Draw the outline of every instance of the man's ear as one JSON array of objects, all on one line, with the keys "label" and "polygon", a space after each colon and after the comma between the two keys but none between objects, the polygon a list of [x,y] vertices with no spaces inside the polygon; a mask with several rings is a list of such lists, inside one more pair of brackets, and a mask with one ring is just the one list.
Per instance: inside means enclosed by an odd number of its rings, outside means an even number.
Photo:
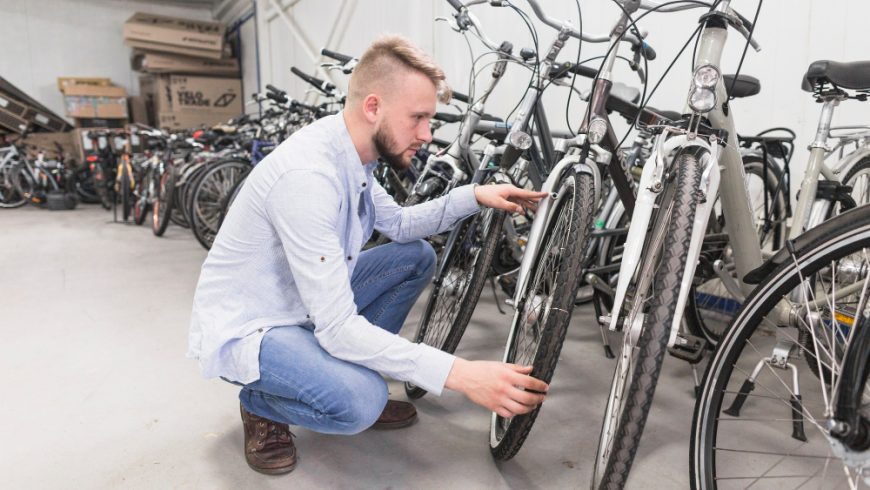
[{"label": "man's ear", "polygon": [[379,113],[381,109],[381,101],[380,97],[374,94],[369,94],[364,99],[362,104],[363,112],[367,121],[373,124],[377,121]]}]

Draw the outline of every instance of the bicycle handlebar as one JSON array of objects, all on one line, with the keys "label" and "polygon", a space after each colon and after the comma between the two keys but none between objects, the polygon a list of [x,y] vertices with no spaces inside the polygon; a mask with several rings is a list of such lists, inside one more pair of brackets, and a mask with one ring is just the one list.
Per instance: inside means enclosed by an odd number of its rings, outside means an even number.
[{"label": "bicycle handlebar", "polygon": [[326,95],[333,95],[332,92],[336,87],[332,84],[305,73],[295,67],[291,67],[291,72],[295,75],[307,82]]},{"label": "bicycle handlebar", "polygon": [[584,65],[576,64],[569,62],[564,62],[553,66],[550,73],[550,78],[559,78],[568,73],[576,74],[588,78],[594,79],[598,74],[598,70]]},{"label": "bicycle handlebar", "polygon": [[467,104],[470,103],[470,98],[466,95],[462,93],[454,91],[452,93],[452,98],[458,101],[463,102]]},{"label": "bicycle handlebar", "polygon": [[321,54],[328,57],[338,61],[342,63],[342,64],[346,64],[354,59],[353,57],[336,52],[330,50],[326,48],[321,49]]},{"label": "bicycle handlebar", "polygon": [[458,12],[462,11],[463,5],[459,0],[458,0],[447,0],[450,5]]}]

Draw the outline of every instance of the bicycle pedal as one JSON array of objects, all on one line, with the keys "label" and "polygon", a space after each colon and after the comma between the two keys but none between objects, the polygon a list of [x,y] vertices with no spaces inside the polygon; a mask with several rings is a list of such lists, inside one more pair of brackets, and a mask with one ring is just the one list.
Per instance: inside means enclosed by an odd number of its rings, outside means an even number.
[{"label": "bicycle pedal", "polygon": [[673,356],[677,358],[693,364],[700,362],[704,355],[706,349],[707,341],[703,338],[687,334],[678,334],[676,338],[674,346],[668,348],[668,352]]}]

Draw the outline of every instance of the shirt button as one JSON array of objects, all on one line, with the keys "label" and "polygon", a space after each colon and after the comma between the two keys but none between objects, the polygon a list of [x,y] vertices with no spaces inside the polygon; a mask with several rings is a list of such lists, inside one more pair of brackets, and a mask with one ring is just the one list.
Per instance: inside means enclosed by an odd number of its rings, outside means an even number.
[{"label": "shirt button", "polygon": [[263,332],[263,328],[259,328],[258,331],[258,332],[262,333]]},{"label": "shirt button", "polygon": [[306,314],[306,318],[310,319],[310,315]]},{"label": "shirt button", "polygon": [[368,184],[364,182],[363,184],[362,182],[362,187],[366,187],[367,185]]},{"label": "shirt button", "polygon": [[352,259],[352,256],[348,256],[347,259],[349,261],[353,260]]},{"label": "shirt button", "polygon": [[320,259],[321,262],[324,262],[325,261],[325,257],[323,256],[321,256]]}]

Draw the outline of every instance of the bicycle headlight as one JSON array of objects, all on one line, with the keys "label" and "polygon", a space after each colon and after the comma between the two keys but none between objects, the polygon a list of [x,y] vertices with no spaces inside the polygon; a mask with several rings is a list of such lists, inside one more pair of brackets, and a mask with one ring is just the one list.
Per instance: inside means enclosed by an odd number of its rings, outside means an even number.
[{"label": "bicycle headlight", "polygon": [[603,140],[607,132],[608,126],[606,121],[600,117],[595,117],[589,122],[587,133],[587,137],[590,143],[597,144]]},{"label": "bicycle headlight", "polygon": [[720,76],[719,70],[714,65],[702,65],[696,69],[693,75],[693,85],[690,91],[688,99],[688,103],[691,109],[699,113],[706,113],[714,108],[717,102],[715,92]]},{"label": "bicycle headlight", "polygon": [[694,73],[693,78],[694,85],[697,87],[714,89],[719,79],[720,74],[717,68],[712,65],[704,65],[697,68]]},{"label": "bicycle headlight", "polygon": [[526,150],[532,146],[532,139],[530,135],[522,131],[511,131],[508,136],[508,143],[515,148],[521,150]]},{"label": "bicycle headlight", "polygon": [[711,88],[693,87],[689,95],[688,102],[691,109],[699,113],[707,113],[715,107],[716,103],[716,97],[714,92]]}]

